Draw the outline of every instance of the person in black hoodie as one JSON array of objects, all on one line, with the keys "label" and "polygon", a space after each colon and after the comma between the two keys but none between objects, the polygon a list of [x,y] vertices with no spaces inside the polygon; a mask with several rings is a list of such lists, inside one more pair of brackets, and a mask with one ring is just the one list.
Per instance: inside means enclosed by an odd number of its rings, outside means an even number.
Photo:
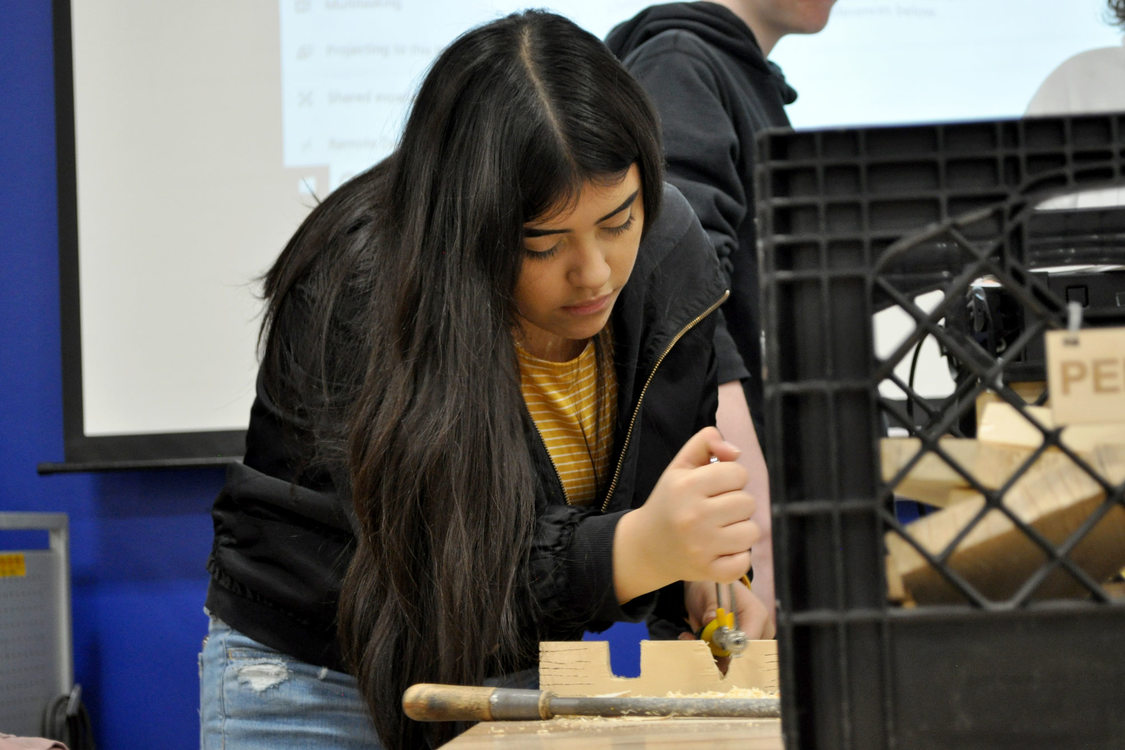
[{"label": "person in black hoodie", "polygon": [[751,473],[750,492],[757,500],[756,518],[764,533],[753,553],[754,589],[773,615],[774,605],[768,478],[755,433],[761,434],[763,407],[761,340],[753,174],[755,137],[764,128],[790,126],[784,107],[798,96],[768,55],[783,36],[793,33],[817,33],[825,27],[834,0],[719,0],[715,2],[671,3],[651,6],[612,30],[605,41],[647,90],[661,117],[669,181],[681,190],[701,220],[719,258],[731,290],[716,337],[719,365],[720,399],[718,424],[726,439],[748,448],[741,459]]}]

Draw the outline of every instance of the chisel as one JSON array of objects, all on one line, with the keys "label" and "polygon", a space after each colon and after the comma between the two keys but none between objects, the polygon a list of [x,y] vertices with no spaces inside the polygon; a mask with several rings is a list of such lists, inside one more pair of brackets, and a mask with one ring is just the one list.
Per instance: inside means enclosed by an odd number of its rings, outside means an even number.
[{"label": "chisel", "polygon": [[404,692],[403,707],[407,716],[418,721],[484,721],[549,719],[558,716],[673,716],[696,717],[779,718],[780,707],[778,698],[688,697],[617,697],[607,696],[573,697],[562,696],[543,690],[428,684],[414,684]]}]

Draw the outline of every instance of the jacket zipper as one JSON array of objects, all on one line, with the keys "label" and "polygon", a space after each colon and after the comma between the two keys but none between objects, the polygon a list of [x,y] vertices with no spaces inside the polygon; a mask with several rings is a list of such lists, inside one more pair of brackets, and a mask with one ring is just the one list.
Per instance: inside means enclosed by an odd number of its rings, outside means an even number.
[{"label": "jacket zipper", "polygon": [[561,475],[558,470],[557,465],[546,446],[546,443],[538,426],[532,418],[532,424],[542,444],[554,471],[557,483],[563,494],[564,500],[567,505],[572,505],[569,495],[561,479]]},{"label": "jacket zipper", "polygon": [[[653,366],[638,396],[621,449],[612,479],[601,507],[601,512],[605,513],[616,489],[619,479],[627,449],[629,445],[637,417],[648,388],[661,364],[672,349],[684,335],[717,309],[730,296],[730,290],[725,290],[721,297],[703,312],[697,316],[679,331],[660,354]],[[558,476],[558,471],[556,466],[556,476]]]}]

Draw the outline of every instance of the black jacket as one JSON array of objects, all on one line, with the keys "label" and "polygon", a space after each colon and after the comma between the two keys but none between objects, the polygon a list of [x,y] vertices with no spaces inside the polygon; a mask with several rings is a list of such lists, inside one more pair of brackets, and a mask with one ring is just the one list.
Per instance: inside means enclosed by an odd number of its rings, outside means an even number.
[{"label": "black jacket", "polygon": [[[726,287],[707,239],[686,201],[675,189],[667,186],[661,211],[646,233],[631,277],[619,296],[612,318],[619,404],[615,430],[615,480],[600,507],[580,508],[566,505],[562,487],[545,448],[528,416],[525,427],[540,481],[536,501],[538,521],[530,561],[538,631],[528,636],[546,640],[578,639],[585,630],[600,631],[617,621],[649,618],[653,635],[668,637],[684,629],[682,591],[677,585],[618,606],[613,588],[612,541],[617,522],[625,511],[642,505],[664,469],[690,436],[714,420],[717,385],[713,342],[715,311],[726,296]],[[326,474],[298,475],[298,469],[309,450],[299,426],[275,408],[260,386],[252,411],[244,462],[232,466],[213,507],[215,538],[208,566],[212,576],[207,599],[207,610],[236,629],[265,644],[310,663],[343,669],[335,642],[335,621],[340,582],[355,544],[346,501],[338,496]]]},{"label": "black jacket", "polygon": [[698,215],[713,244],[730,285],[731,296],[722,309],[730,337],[718,333],[720,383],[750,375],[745,384],[749,406],[761,433],[762,373],[758,264],[755,223],[754,182],[755,137],[762,129],[790,125],[783,107],[796,99],[796,92],[787,85],[779,68],[765,58],[750,29],[728,9],[708,2],[655,5],[611,30],[606,43],[645,87],[660,113],[670,181],[681,190]]}]

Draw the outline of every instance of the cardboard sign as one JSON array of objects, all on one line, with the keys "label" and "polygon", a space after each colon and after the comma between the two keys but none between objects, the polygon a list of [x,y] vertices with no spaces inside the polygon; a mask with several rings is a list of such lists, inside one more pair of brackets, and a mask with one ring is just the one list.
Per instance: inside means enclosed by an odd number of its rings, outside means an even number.
[{"label": "cardboard sign", "polygon": [[1052,414],[1056,425],[1116,422],[1125,422],[1125,328],[1084,329],[1079,331],[1054,331],[1046,333],[1047,372]]}]

